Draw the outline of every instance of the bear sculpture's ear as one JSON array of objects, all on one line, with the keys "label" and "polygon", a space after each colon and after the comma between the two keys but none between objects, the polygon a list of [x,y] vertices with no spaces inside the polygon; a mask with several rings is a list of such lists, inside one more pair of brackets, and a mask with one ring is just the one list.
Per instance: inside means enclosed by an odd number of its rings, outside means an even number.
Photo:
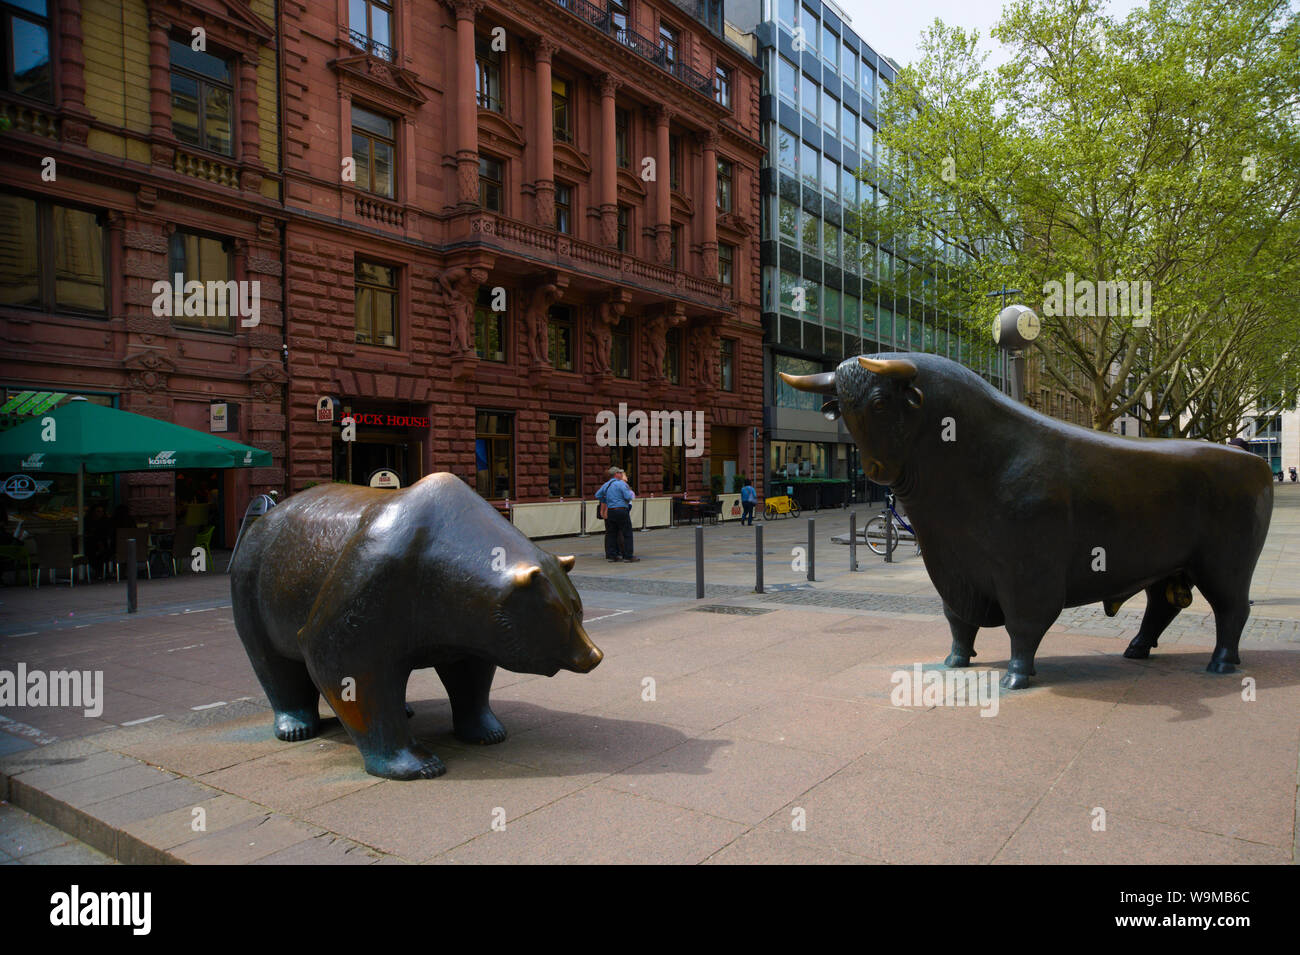
[{"label": "bear sculpture's ear", "polygon": [[535,578],[542,573],[539,565],[529,565],[516,568],[514,575],[514,581],[516,586],[521,587],[530,585]]},{"label": "bear sculpture's ear", "polygon": [[576,564],[576,556],[572,555],[565,556],[558,556],[557,559],[566,573],[570,573]]}]

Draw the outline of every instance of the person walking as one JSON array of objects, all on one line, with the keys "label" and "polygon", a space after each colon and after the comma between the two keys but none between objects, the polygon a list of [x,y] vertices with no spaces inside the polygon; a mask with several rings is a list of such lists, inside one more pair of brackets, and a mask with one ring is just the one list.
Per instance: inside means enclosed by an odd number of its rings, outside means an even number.
[{"label": "person walking", "polygon": [[740,498],[743,510],[741,521],[742,525],[748,523],[749,527],[753,525],[757,495],[750,479],[745,479],[742,488]]},{"label": "person walking", "polygon": [[633,532],[630,515],[630,507],[635,494],[628,484],[625,473],[621,468],[611,467],[609,472],[610,478],[596,493],[596,499],[605,506],[606,535],[605,539],[606,559],[612,562],[635,562],[641,560],[633,555]]}]

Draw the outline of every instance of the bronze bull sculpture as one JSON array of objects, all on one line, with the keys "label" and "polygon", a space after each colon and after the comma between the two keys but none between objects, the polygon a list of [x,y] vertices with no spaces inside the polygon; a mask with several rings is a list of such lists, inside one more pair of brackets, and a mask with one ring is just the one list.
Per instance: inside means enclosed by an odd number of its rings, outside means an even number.
[{"label": "bronze bull sculpture", "polygon": [[1012,658],[1000,685],[1014,689],[1028,685],[1040,641],[1064,608],[1100,602],[1111,616],[1125,600],[1145,589],[1148,603],[1139,630],[1124,656],[1144,660],[1197,586],[1215,612],[1216,642],[1207,670],[1228,674],[1239,663],[1238,644],[1249,613],[1249,584],[1269,527],[1273,494],[1268,464],[1249,452],[1199,441],[1120,437],[1052,419],[1009,399],[963,365],[931,354],[891,354],[848,359],[831,373],[781,377],[796,388],[829,396],[825,411],[840,414],[860,450],[867,477],[891,488],[904,505],[921,543],[926,569],[941,598],[953,639],[947,666],[969,666],[978,627],[1007,626]]},{"label": "bronze bull sculpture", "polygon": [[399,492],[330,484],[296,494],[254,524],[241,542],[230,567],[234,622],[254,670],[275,712],[274,734],[282,740],[307,740],[319,731],[318,698],[323,695],[359,749],[368,773],[394,779],[432,778],[446,771],[442,762],[414,740],[407,726],[406,685],[412,669],[434,666],[447,691],[456,738],[486,745],[503,741],[507,732],[488,706],[496,667],[551,676],[561,669],[589,673],[603,658],[582,628],[582,602],[567,575],[576,561],[540,550],[458,477],[438,472]]}]

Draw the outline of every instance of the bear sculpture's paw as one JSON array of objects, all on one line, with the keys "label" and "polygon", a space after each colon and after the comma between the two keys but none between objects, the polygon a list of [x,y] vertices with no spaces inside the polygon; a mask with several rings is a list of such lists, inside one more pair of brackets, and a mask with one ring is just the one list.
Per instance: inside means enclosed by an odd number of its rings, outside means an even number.
[{"label": "bear sculpture's paw", "polygon": [[274,729],[276,737],[283,741],[300,741],[313,738],[319,733],[319,717],[316,712],[296,711],[287,711],[276,714]]},{"label": "bear sculpture's paw", "polygon": [[505,728],[490,710],[485,710],[472,718],[455,719],[453,732],[456,738],[463,742],[485,745],[490,745],[502,742],[508,736]]},{"label": "bear sculpture's paw", "polygon": [[365,760],[365,770],[375,776],[397,780],[430,779],[443,775],[446,771],[446,766],[438,757],[416,744],[412,744],[391,756],[366,755]]}]

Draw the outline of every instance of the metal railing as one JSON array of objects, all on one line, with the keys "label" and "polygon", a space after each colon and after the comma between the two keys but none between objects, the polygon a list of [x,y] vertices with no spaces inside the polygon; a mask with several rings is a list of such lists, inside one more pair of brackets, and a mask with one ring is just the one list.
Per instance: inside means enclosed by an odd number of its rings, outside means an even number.
[{"label": "metal railing", "polygon": [[392,62],[396,59],[392,48],[355,30],[349,29],[349,38],[352,44],[377,57]]},{"label": "metal railing", "polygon": [[640,34],[630,28],[615,26],[610,11],[586,0],[550,0],[555,4],[579,17],[614,40],[670,74],[680,81],[706,96],[713,96],[713,79],[694,70],[679,61],[669,61],[665,49],[660,42]]}]

